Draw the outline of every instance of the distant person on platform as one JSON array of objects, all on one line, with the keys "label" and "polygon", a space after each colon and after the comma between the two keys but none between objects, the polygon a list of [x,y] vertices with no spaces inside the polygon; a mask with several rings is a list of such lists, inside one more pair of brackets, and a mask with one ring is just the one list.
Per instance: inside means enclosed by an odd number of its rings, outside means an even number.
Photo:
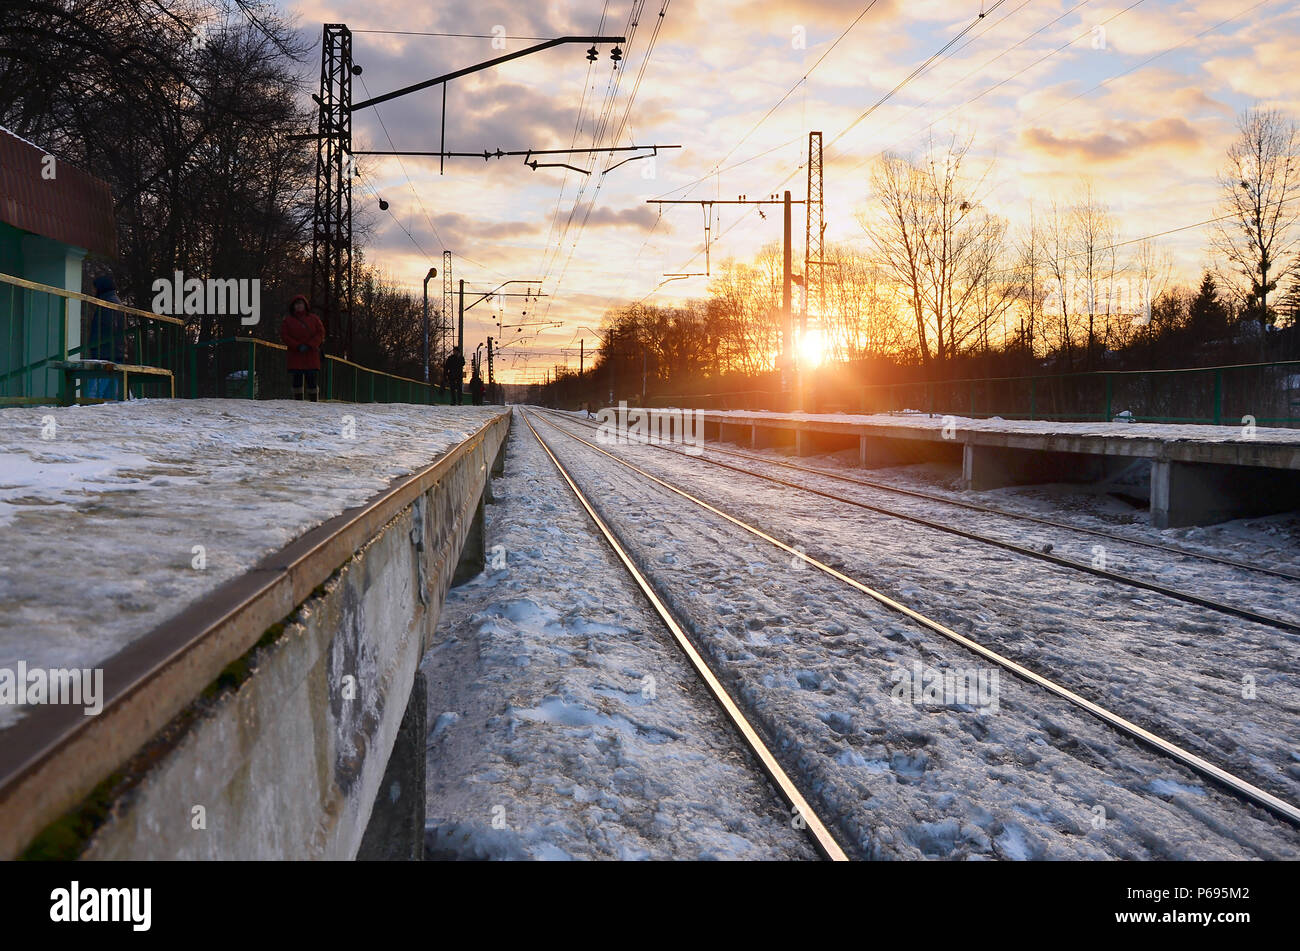
[{"label": "distant person on platform", "polygon": [[[87,358],[125,364],[127,355],[126,318],[122,311],[97,305],[92,311],[88,330],[89,336],[87,352]],[[91,377],[84,382],[84,390],[87,397],[100,399],[117,399],[119,382],[115,377]],[[108,303],[121,304],[112,275],[106,273],[95,278],[93,284],[96,297]]]},{"label": "distant person on platform", "polygon": [[287,348],[287,365],[291,378],[293,398],[299,400],[319,401],[318,377],[321,366],[321,350],[325,336],[325,328],[319,317],[311,312],[309,302],[304,295],[296,295],[290,303],[288,311],[280,326],[280,338]]},{"label": "distant person on platform", "polygon": [[484,401],[484,382],[476,366],[472,373],[470,384],[470,390],[473,405],[483,405]]},{"label": "distant person on platform", "polygon": [[461,349],[458,345],[452,351],[444,363],[444,385],[450,389],[453,405],[460,405],[462,400],[463,376],[465,360],[461,353]]}]

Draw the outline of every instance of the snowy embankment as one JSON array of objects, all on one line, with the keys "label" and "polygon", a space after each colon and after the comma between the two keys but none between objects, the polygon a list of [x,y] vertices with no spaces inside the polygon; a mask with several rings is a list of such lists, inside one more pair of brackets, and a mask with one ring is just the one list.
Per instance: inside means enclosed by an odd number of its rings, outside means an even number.
[{"label": "snowy embankment", "polygon": [[430,858],[646,858],[814,858],[810,845],[746,753],[657,618],[521,420],[515,419],[504,474],[492,484],[497,503],[487,507],[488,571],[450,592],[424,670],[429,680],[429,718],[426,849]]},{"label": "snowy embankment", "polygon": [[[34,407],[0,409],[0,616],[0,667],[84,667],[96,665],[185,606],[310,529],[383,491],[394,479],[427,466],[490,419],[500,408],[230,400],[142,400],[81,407]],[[0,706],[0,726],[12,721],[16,708]]]},{"label": "snowy embankment", "polygon": [[[981,713],[970,704],[899,700],[899,673],[985,669],[987,663],[822,574],[547,428],[545,432],[620,534],[756,717],[846,846],[872,857],[1230,858],[1299,856],[1300,837],[1291,829],[1041,690],[1002,672],[996,709]],[[761,483],[647,446],[614,450],[727,510],[755,518],[764,528],[990,646],[1017,654],[1029,667],[1060,675],[1120,713],[1145,710],[1146,722],[1256,780],[1266,776],[1274,789],[1293,801],[1296,786],[1294,675],[1282,635],[1215,621],[1147,593],[1118,591],[1009,553]],[[1241,703],[1241,674],[1256,673],[1263,686],[1254,704]]]}]

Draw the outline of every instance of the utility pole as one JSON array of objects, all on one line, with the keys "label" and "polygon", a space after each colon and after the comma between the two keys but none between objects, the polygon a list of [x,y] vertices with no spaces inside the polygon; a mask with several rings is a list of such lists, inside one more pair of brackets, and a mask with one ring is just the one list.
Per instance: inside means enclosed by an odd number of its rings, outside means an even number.
[{"label": "utility pole", "polygon": [[[792,250],[791,246],[792,224],[792,205],[808,203],[803,200],[792,200],[791,192],[787,189],[781,198],[771,195],[768,199],[752,200],[743,195],[734,200],[669,200],[651,199],[647,203],[659,205],[687,204],[700,205],[711,211],[712,205],[748,205],[761,206],[767,204],[782,204],[784,215],[783,244],[783,289],[781,353],[778,357],[778,367],[781,373],[783,390],[791,389],[790,373],[795,374],[794,389],[798,390],[797,351],[793,344],[792,297]],[[709,276],[703,274],[665,274],[664,278],[675,279],[689,277]],[[706,226],[706,244],[708,230]]]},{"label": "utility pole", "polygon": [[464,279],[459,279],[459,316],[457,340],[457,345],[460,349],[461,356],[464,357],[464,286],[465,282]]},{"label": "utility pole", "polygon": [[430,380],[430,332],[428,298],[428,281],[437,275],[437,269],[431,267],[425,277],[423,283],[423,379],[427,385]]},{"label": "utility pole", "polygon": [[580,379],[584,373],[585,351],[585,338],[580,338]]},{"label": "utility pole", "polygon": [[791,242],[792,228],[792,212],[791,191],[785,190],[783,198],[784,209],[783,288],[783,346],[788,362],[793,365],[797,365],[797,358],[792,342],[792,276],[791,272],[792,258]]},{"label": "utility pole", "polygon": [[448,250],[443,251],[443,297],[442,307],[439,314],[438,332],[439,350],[439,366],[443,365],[448,355],[448,338],[450,337],[454,290],[452,268],[452,253]]}]

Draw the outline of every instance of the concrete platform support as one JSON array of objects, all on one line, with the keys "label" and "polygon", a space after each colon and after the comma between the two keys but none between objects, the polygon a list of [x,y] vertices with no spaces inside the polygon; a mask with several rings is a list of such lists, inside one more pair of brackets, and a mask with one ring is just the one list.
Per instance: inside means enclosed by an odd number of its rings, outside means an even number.
[{"label": "concrete platform support", "polygon": [[807,456],[817,454],[828,454],[859,446],[859,437],[853,434],[797,429],[796,434],[796,453],[800,456]]},{"label": "concrete platform support", "polygon": [[946,465],[959,465],[962,461],[962,444],[952,441],[912,440],[895,439],[864,434],[858,437],[859,463],[863,468],[881,468],[922,463],[938,463]]},{"label": "concrete platform support", "polygon": [[796,445],[796,431],[789,428],[753,425],[752,430],[752,448],[757,449],[786,447]]},{"label": "concrete platform support", "polygon": [[1008,447],[967,444],[963,448],[963,484],[971,490],[982,490],[1018,485],[1058,482],[1093,482],[1104,478],[1129,464],[1132,460],[1126,457],[1064,452],[1054,452]]},{"label": "concrete platform support", "polygon": [[746,447],[752,447],[754,443],[754,427],[747,424],[743,425],[719,423],[719,441],[733,443]]},{"label": "concrete platform support", "polygon": [[[485,529],[485,514],[484,497],[481,496],[469,525],[469,531],[459,557],[451,583],[453,587],[461,585],[483,571],[486,564]],[[487,494],[486,486],[483,494]]]},{"label": "concrete platform support", "polygon": [[425,800],[425,749],[427,728],[427,682],[424,673],[417,671],[404,715],[357,856],[360,861],[422,861],[424,848]]},{"label": "concrete platform support", "polygon": [[1300,475],[1293,471],[1259,467],[1164,461],[1158,460],[1153,463],[1151,475],[1151,521],[1153,526],[1160,529],[1213,524],[1232,519],[1270,514],[1300,508]]}]

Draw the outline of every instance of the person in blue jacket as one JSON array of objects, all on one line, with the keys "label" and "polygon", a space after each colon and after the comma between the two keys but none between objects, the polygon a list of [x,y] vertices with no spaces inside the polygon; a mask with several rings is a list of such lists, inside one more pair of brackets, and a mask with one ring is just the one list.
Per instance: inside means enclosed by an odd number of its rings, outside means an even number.
[{"label": "person in blue jacket", "polygon": [[[127,354],[126,319],[124,312],[107,307],[98,306],[93,308],[89,322],[87,346],[84,351],[86,358],[121,363],[126,362]],[[115,378],[89,378],[84,383],[85,395],[92,398],[109,399],[118,399],[119,380]],[[110,274],[103,274],[93,279],[95,296],[108,303],[121,304],[114,280]]]}]

